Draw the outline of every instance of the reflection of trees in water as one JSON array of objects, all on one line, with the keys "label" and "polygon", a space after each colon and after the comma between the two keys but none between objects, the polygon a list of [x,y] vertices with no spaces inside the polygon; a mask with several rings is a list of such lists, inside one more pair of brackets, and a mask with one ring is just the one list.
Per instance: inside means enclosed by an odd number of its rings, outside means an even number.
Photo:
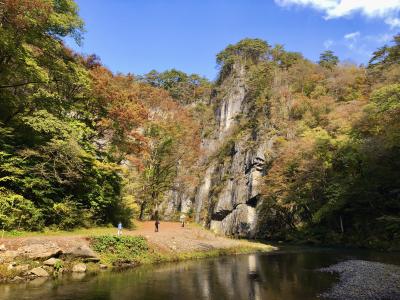
[{"label": "reflection of trees in water", "polygon": [[29,299],[51,299],[55,300],[64,299],[104,300],[109,299],[117,300],[134,299],[236,299],[256,300],[263,299],[313,299],[317,293],[330,286],[331,278],[328,274],[323,274],[313,271],[327,260],[327,256],[320,255],[313,253],[297,253],[295,254],[263,255],[244,255],[197,261],[193,261],[162,265],[147,266],[124,272],[108,272],[102,273],[97,276],[86,276],[81,280],[75,280],[71,278],[67,280],[47,281],[38,287],[34,287],[27,285],[0,286],[0,299],[7,299],[19,300],[29,295]]}]

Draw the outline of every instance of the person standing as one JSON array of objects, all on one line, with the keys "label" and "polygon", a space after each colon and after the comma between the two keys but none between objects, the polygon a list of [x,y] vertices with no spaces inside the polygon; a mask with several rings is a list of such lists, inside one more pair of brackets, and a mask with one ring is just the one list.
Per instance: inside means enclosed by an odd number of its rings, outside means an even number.
[{"label": "person standing", "polygon": [[122,235],[122,224],[120,221],[118,224],[118,230],[117,235],[120,236]]},{"label": "person standing", "polygon": [[157,209],[155,212],[155,232],[158,232],[159,230],[159,223],[160,225],[158,211]]},{"label": "person standing", "polygon": [[184,227],[185,225],[185,214],[182,213],[180,216],[181,227]]}]

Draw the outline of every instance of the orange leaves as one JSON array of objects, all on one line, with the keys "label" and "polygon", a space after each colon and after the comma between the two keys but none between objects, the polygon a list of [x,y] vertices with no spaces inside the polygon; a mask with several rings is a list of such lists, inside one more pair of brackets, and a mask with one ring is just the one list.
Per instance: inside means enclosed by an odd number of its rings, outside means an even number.
[{"label": "orange leaves", "polygon": [[136,81],[133,76],[115,75],[102,66],[95,66],[90,70],[93,88],[93,96],[98,102],[103,117],[96,123],[108,134],[120,153],[117,155],[122,155],[141,170],[143,163],[156,141],[152,141],[152,137],[145,136],[145,131],[147,127],[155,125],[177,141],[179,147],[174,150],[184,165],[195,164],[200,143],[199,127],[188,112],[171,98],[168,92],[163,89],[154,87],[146,83]]},{"label": "orange leaves", "polygon": [[0,9],[0,13],[0,17],[6,21],[4,23],[8,24],[15,30],[21,32],[30,30],[33,27],[43,26],[48,20],[49,16],[53,9],[50,1],[36,0],[3,0],[0,4],[0,8],[3,6],[5,10]]}]

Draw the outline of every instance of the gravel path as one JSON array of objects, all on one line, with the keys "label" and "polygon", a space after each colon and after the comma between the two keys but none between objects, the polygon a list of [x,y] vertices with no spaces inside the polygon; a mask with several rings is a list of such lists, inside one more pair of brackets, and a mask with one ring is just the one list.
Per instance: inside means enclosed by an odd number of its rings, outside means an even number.
[{"label": "gravel path", "polygon": [[339,273],[340,277],[340,281],[329,291],[321,295],[322,298],[335,299],[358,300],[380,299],[391,300],[400,299],[400,266],[386,264],[375,262],[359,260],[348,260],[329,267],[327,268],[319,269],[319,271],[334,273]]}]

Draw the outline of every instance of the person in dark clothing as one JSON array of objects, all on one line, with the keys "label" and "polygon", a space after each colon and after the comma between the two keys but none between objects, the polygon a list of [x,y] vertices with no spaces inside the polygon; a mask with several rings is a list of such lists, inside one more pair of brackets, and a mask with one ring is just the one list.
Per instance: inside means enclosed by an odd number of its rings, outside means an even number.
[{"label": "person in dark clothing", "polygon": [[155,232],[158,232],[159,230],[159,223],[160,225],[158,212],[156,209],[155,214]]}]

